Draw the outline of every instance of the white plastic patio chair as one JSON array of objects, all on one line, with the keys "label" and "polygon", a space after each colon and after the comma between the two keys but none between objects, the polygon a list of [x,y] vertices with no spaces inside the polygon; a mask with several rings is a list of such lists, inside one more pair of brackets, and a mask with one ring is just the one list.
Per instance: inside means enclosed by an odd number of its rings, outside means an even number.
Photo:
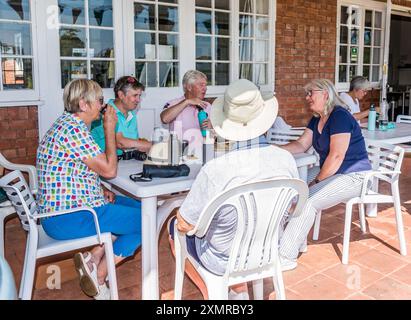
[{"label": "white plastic patio chair", "polygon": [[396,122],[399,123],[406,123],[411,124],[411,116],[407,115],[397,115]]},{"label": "white plastic patio chair", "polygon": [[[411,125],[411,116],[407,115],[398,115],[396,119],[396,122],[399,123],[406,123]],[[411,145],[407,143],[408,144],[399,144],[397,145],[403,147],[406,153],[411,153]],[[410,125],[410,129],[411,131],[411,127]]]},{"label": "white plastic patio chair", "polygon": [[17,298],[16,287],[13,274],[7,262],[4,258],[5,257],[0,256],[0,300],[16,300]]},{"label": "white plastic patio chair", "polygon": [[[29,180],[30,190],[35,194],[37,191],[38,186],[37,181],[37,176],[36,169],[33,165],[16,164],[9,162],[0,152],[0,166],[8,170],[19,170],[25,172],[27,172],[29,176]],[[4,229],[5,219],[16,212],[14,208],[9,201],[5,201],[0,203],[0,257],[4,257]]]},{"label": "white plastic patio chair", "polygon": [[[19,293],[19,298],[26,300],[31,299],[37,259],[83,248],[95,245],[104,245],[106,255],[111,298],[117,300],[118,296],[115,266],[113,253],[111,233],[100,233],[100,230],[97,215],[93,209],[86,207],[80,207],[75,209],[43,214],[38,213],[37,205],[29,188],[21,172],[17,170],[6,175],[0,179],[0,187],[4,189],[9,199],[12,203],[19,217],[24,229],[28,232],[22,278]],[[67,240],[56,240],[47,236],[40,223],[39,219],[77,212],[78,211],[89,211],[93,216],[96,228],[96,235],[82,238]]]},{"label": "white plastic patio chair", "polygon": [[285,294],[281,268],[278,251],[280,222],[290,206],[294,197],[298,195],[298,199],[293,215],[299,215],[308,197],[308,187],[303,181],[296,179],[274,179],[244,184],[225,191],[213,198],[201,214],[199,220],[194,229],[186,234],[202,238],[205,235],[215,214],[224,206],[233,206],[237,212],[237,231],[234,238],[228,260],[226,272],[221,276],[215,275],[204,268],[187,253],[185,235],[176,230],[175,245],[176,264],[175,287],[175,299],[181,300],[184,276],[185,260],[189,259],[206,284],[209,299],[228,299],[228,290],[229,286],[250,281],[253,281],[254,299],[263,299],[263,278],[273,277],[277,299],[285,300]]},{"label": "white plastic patio chair", "polygon": [[[342,261],[343,264],[348,264],[350,235],[352,216],[352,207],[355,203],[359,205],[359,210],[360,224],[362,232],[366,232],[366,225],[364,211],[364,204],[394,203],[397,230],[399,239],[401,256],[407,254],[401,208],[399,188],[399,181],[400,171],[404,155],[404,149],[398,146],[379,142],[366,142],[368,154],[372,165],[372,171],[366,174],[363,184],[360,196],[351,199],[346,202],[345,220],[344,231]],[[378,191],[378,184],[380,180],[388,182],[391,186],[391,194],[383,194]],[[318,240],[321,220],[321,211],[319,211],[316,217],[314,227],[313,240]]]},{"label": "white plastic patio chair", "polygon": [[271,129],[267,131],[267,139],[268,143],[280,145],[283,145],[296,140],[304,133],[303,129],[296,130],[288,129],[272,129],[271,127]]}]

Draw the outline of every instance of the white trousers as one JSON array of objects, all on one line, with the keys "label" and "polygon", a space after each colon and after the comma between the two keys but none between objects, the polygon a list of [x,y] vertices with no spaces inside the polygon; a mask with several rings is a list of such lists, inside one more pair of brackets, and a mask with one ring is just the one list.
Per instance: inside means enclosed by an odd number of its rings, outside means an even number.
[{"label": "white trousers", "polygon": [[[306,241],[308,234],[314,223],[317,212],[327,209],[361,194],[363,180],[366,173],[365,171],[356,173],[344,174],[338,174],[328,178],[316,184],[309,189],[309,196],[306,205],[299,216],[295,217],[291,216],[285,228],[280,241],[280,255],[291,260],[296,260],[299,253],[299,249],[303,246]],[[317,175],[319,171],[319,167],[314,167],[308,170],[308,182],[312,181]]]}]

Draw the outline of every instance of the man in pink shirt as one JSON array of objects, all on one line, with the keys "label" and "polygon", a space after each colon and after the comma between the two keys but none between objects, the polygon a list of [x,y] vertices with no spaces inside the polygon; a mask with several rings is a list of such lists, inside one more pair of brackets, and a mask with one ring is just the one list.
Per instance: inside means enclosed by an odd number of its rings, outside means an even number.
[{"label": "man in pink shirt", "polygon": [[[205,74],[199,71],[191,70],[185,73],[182,83],[183,82],[184,96],[170,101],[165,105],[163,110],[160,115],[162,123],[170,125],[169,130],[176,132],[179,138],[191,142],[198,137],[201,137],[201,130],[198,118],[198,113],[200,108],[204,109],[209,115],[211,110],[211,104],[203,100],[207,90],[207,78]],[[208,118],[202,122],[202,128],[212,129],[211,123]]]}]

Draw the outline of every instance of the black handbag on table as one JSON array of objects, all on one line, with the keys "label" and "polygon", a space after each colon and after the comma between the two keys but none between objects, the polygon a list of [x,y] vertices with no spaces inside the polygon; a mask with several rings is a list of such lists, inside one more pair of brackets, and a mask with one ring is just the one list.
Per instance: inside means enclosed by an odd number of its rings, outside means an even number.
[{"label": "black handbag on table", "polygon": [[168,165],[143,164],[143,171],[139,173],[130,175],[130,179],[136,182],[148,182],[152,180],[152,178],[171,178],[184,176],[188,176],[190,172],[190,168],[184,164],[176,166]]}]

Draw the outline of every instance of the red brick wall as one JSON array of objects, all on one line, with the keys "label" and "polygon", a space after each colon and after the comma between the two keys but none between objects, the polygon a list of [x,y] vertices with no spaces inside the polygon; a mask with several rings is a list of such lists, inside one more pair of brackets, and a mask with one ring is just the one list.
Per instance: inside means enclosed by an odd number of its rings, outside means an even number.
[{"label": "red brick wall", "polygon": [[38,125],[38,110],[36,106],[28,106],[26,107],[0,107],[0,151],[9,161],[17,163],[35,164],[36,152],[38,145],[38,138],[39,134]]},{"label": "red brick wall", "polygon": [[319,78],[327,78],[334,82],[335,78],[336,19],[337,13],[337,0],[277,0],[276,40],[276,94],[279,104],[279,114],[289,123],[295,126],[306,125],[311,114],[306,108],[303,86],[312,79]]},{"label": "red brick wall", "polygon": [[411,7],[411,2],[406,0],[392,0],[392,3],[396,5],[406,6],[407,7]]}]

